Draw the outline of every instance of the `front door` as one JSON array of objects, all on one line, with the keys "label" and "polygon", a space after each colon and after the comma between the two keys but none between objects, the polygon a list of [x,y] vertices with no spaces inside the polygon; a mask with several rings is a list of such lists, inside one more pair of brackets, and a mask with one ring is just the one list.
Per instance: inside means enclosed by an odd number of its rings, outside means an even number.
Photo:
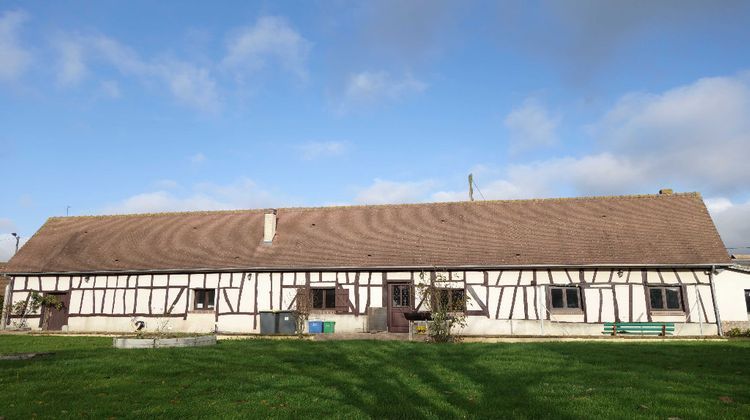
[{"label": "front door", "polygon": [[408,333],[409,329],[409,321],[404,317],[404,313],[412,311],[412,288],[410,283],[388,283],[388,332]]},{"label": "front door", "polygon": [[49,311],[49,315],[47,323],[47,330],[62,330],[62,327],[68,324],[68,315],[69,293],[48,293],[48,295],[55,295],[62,303],[62,307],[58,309],[54,307],[45,307],[44,310]]}]

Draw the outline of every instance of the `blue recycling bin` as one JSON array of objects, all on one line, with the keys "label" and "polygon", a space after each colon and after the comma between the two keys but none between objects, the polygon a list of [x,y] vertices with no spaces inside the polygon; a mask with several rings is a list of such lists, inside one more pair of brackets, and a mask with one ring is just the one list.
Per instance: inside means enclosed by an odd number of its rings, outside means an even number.
[{"label": "blue recycling bin", "polygon": [[311,334],[319,334],[323,333],[323,325],[324,325],[323,321],[308,321],[308,332]]}]

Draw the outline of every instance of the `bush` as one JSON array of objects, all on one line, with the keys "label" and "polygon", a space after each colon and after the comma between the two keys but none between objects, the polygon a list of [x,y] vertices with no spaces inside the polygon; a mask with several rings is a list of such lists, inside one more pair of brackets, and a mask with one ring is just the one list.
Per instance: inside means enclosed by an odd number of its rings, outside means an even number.
[{"label": "bush", "polygon": [[750,329],[746,329],[744,330],[740,328],[736,327],[731,329],[727,332],[727,336],[732,337],[750,337]]}]

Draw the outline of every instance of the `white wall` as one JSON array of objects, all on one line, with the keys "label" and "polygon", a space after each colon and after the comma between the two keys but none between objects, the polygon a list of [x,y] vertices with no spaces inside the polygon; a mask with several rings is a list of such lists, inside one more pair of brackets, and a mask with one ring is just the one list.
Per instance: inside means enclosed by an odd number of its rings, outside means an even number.
[{"label": "white wall", "polygon": [[747,310],[744,291],[750,288],[750,272],[739,271],[739,270],[726,269],[715,275],[715,287],[717,304],[722,322],[747,322],[750,320]]}]

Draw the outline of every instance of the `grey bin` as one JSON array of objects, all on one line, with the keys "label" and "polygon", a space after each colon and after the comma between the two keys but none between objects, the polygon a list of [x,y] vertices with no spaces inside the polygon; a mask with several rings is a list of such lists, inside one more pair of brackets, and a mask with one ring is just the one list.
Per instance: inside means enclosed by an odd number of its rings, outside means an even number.
[{"label": "grey bin", "polygon": [[296,332],[296,312],[292,311],[260,311],[260,333],[266,335],[276,334],[289,335],[294,335]]},{"label": "grey bin", "polygon": [[296,321],[297,314],[293,311],[280,311],[276,313],[277,319],[277,333],[284,335],[295,335],[297,326]]},{"label": "grey bin", "polygon": [[277,334],[276,321],[276,314],[271,311],[260,311],[260,333],[268,335],[269,334]]}]

